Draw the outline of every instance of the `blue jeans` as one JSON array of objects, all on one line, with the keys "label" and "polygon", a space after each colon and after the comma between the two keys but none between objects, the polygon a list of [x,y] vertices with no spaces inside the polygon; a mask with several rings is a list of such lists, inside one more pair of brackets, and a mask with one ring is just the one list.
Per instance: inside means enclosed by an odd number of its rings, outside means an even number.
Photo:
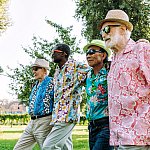
[{"label": "blue jeans", "polygon": [[94,121],[90,121],[88,126],[89,132],[89,144],[90,150],[113,150],[113,147],[109,145],[110,134],[109,127],[109,119],[108,117],[104,117],[106,118],[96,120]]}]

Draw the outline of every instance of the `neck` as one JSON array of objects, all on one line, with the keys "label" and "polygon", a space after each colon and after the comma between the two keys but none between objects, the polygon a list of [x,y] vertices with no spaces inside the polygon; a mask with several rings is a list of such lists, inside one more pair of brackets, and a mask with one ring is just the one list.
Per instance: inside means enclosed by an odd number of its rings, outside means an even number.
[{"label": "neck", "polygon": [[93,70],[95,75],[99,73],[99,72],[103,67],[103,63],[102,63],[100,64],[99,64],[93,67]]},{"label": "neck", "polygon": [[38,82],[39,80],[39,84],[44,80],[46,75],[45,75],[41,78],[39,78]]},{"label": "neck", "polygon": [[123,51],[127,44],[129,40],[130,39],[124,39],[126,40],[121,40],[121,43],[119,43],[114,47],[111,49],[116,53],[121,53]]},{"label": "neck", "polygon": [[67,59],[63,59],[58,65],[60,69],[61,69],[64,64],[69,60]]}]

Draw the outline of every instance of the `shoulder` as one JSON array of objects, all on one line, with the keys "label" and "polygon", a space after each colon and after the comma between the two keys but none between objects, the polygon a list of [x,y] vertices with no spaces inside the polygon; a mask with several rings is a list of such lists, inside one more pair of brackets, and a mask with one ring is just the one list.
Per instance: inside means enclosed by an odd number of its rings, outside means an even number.
[{"label": "shoulder", "polygon": [[137,42],[139,43],[136,43],[134,49],[135,51],[133,52],[135,52],[140,56],[137,56],[141,59],[144,59],[142,58],[147,59],[145,58],[149,59],[150,57],[150,43],[141,42]]},{"label": "shoulder", "polygon": [[142,42],[136,42],[135,46],[134,44],[134,48],[133,51],[134,49],[134,54],[136,54],[138,59],[138,61],[139,59],[141,63],[146,62],[148,62],[150,58],[150,43]]},{"label": "shoulder", "polygon": [[86,68],[85,69],[89,68],[87,64],[83,62],[75,61],[77,62],[75,62],[77,67],[80,68],[84,68],[82,69]]},{"label": "shoulder", "polygon": [[48,82],[53,82],[53,77],[47,76],[46,79]]},{"label": "shoulder", "polygon": [[150,50],[150,43],[142,42],[143,41],[139,42],[136,42],[134,48],[137,48],[141,50]]},{"label": "shoulder", "polygon": [[51,76],[47,77],[50,79],[48,80],[53,80],[53,77],[49,77]]}]

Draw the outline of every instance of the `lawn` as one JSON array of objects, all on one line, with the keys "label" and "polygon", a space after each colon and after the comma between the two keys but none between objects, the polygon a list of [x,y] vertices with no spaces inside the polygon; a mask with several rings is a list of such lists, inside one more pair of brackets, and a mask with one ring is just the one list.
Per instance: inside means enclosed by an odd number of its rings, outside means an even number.
[{"label": "lawn", "polygon": [[[0,126],[0,150],[13,150],[13,148],[18,139],[22,133],[25,127],[26,126],[13,126],[12,128],[9,126]],[[86,150],[90,149],[88,147],[88,133],[87,126],[82,126],[76,125],[73,131],[73,140],[74,150]],[[36,145],[33,150],[40,150],[38,146]]]}]

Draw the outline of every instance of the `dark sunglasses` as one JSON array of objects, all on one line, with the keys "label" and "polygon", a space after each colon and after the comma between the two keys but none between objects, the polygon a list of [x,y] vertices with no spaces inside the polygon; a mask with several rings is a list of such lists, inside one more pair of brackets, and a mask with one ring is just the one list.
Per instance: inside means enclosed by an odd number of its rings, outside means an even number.
[{"label": "dark sunglasses", "polygon": [[38,70],[43,68],[41,67],[32,67],[32,70],[37,71]]},{"label": "dark sunglasses", "polygon": [[68,55],[66,53],[60,50],[53,50],[53,54],[54,52],[59,53],[65,53],[63,54]]},{"label": "dark sunglasses", "polygon": [[100,35],[102,35],[104,33],[108,34],[109,32],[110,34],[110,28],[113,27],[118,27],[122,25],[109,25],[107,26],[100,31]]},{"label": "dark sunglasses", "polygon": [[99,53],[104,53],[100,50],[90,49],[86,52],[86,55],[92,55],[98,52]]}]

